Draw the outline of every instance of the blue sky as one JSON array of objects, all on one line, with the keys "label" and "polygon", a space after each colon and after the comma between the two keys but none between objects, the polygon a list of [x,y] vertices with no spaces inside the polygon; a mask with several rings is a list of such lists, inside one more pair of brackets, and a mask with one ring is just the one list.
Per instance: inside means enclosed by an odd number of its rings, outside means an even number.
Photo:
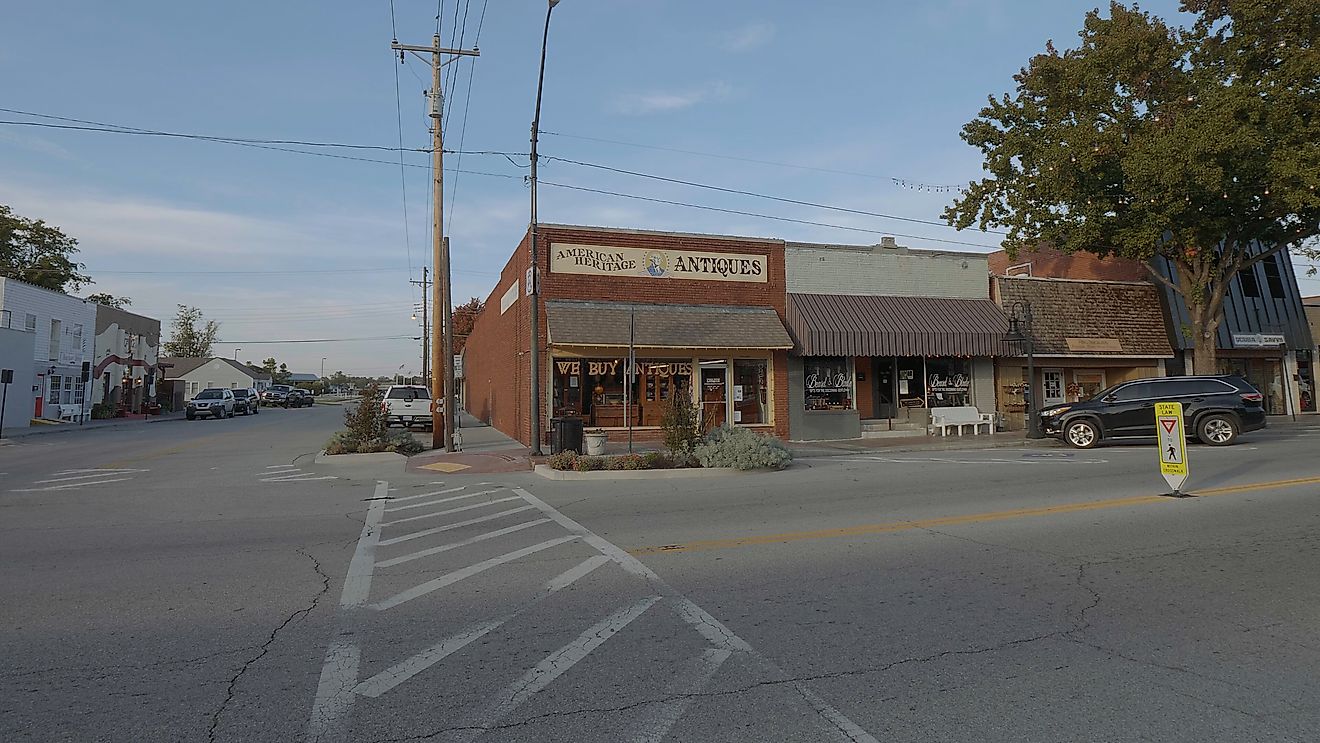
[{"label": "blue sky", "polygon": [[[961,184],[979,175],[980,159],[957,135],[990,94],[1011,90],[1011,76],[1050,39],[1069,47],[1091,2],[965,0],[850,2],[561,0],[552,20],[542,127],[542,154],[917,219],[936,220],[951,195],[894,184]],[[417,372],[421,353],[413,340],[259,345],[255,341],[418,335],[409,313],[421,294],[406,281],[430,260],[427,154],[406,155],[407,238],[399,167],[197,141],[0,126],[0,200],[26,216],[46,218],[78,238],[97,290],[132,296],[135,310],[169,321],[176,303],[194,304],[223,325],[218,353],[257,361],[272,354],[296,369],[368,373]],[[398,76],[405,147],[428,146],[423,97],[430,71],[415,59],[402,66],[388,48],[392,36],[389,0],[114,4],[86,1],[12,4],[0,29],[0,73],[3,107],[150,129],[241,137],[397,145],[395,72]],[[478,59],[458,62],[448,93],[447,148],[527,152],[544,2],[494,0],[485,5]],[[485,172],[447,174],[447,219],[454,255],[456,297],[484,296],[527,225],[526,158],[451,154],[445,168]],[[545,186],[540,193],[543,221],[867,243],[880,235],[711,212]],[[552,162],[541,167],[542,180],[897,234],[902,245],[952,248],[949,240],[995,246],[992,236],[725,195]],[[436,2],[396,0],[394,18],[402,43],[427,44],[435,30]],[[483,0],[442,0],[444,41],[461,27],[465,47],[475,43]],[[1176,16],[1176,0],[1142,3],[1164,17]],[[329,152],[394,161],[393,152]],[[659,146],[662,150],[600,142],[586,137]],[[716,153],[733,159],[684,154],[673,150]],[[1320,294],[1320,284],[1306,280],[1303,291]],[[284,273],[206,274],[222,270]]]}]

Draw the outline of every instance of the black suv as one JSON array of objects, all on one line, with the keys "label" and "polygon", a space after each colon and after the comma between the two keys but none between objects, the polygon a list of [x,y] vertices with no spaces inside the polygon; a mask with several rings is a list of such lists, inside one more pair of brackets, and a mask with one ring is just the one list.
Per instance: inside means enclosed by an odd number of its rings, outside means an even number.
[{"label": "black suv", "polygon": [[1042,430],[1048,435],[1058,437],[1073,447],[1088,449],[1107,439],[1153,437],[1157,434],[1154,407],[1157,402],[1181,402],[1188,436],[1210,445],[1221,446],[1233,443],[1239,434],[1263,428],[1267,425],[1262,394],[1240,376],[1183,376],[1133,380],[1110,387],[1087,401],[1050,407],[1040,412]]}]

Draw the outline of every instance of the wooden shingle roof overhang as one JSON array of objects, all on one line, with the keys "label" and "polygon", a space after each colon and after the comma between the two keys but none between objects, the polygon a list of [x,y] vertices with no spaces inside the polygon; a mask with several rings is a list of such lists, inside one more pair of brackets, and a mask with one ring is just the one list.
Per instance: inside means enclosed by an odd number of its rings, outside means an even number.
[{"label": "wooden shingle roof overhang", "polygon": [[793,342],[775,310],[767,307],[656,304],[554,300],[545,301],[550,343],[556,346],[607,347],[628,347],[630,343],[630,322],[632,326],[631,345],[641,348],[689,349],[791,349]]},{"label": "wooden shingle roof overhang", "polygon": [[788,294],[786,319],[796,342],[795,354],[805,356],[1003,356],[1013,354],[1006,341],[1009,325],[1007,317],[1000,307],[989,300],[917,297],[799,294]]}]

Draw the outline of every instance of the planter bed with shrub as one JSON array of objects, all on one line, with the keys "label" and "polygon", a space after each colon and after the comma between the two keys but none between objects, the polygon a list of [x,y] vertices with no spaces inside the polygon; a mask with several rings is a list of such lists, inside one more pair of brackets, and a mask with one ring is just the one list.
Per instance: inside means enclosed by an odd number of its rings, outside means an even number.
[{"label": "planter bed with shrub", "polygon": [[[745,428],[723,426],[702,437],[667,436],[668,452],[590,456],[568,451],[553,455],[547,459],[545,469],[561,473],[599,473],[603,480],[616,473],[652,470],[703,470],[712,474],[725,474],[758,470],[782,470],[792,461],[792,453],[776,438]],[[554,476],[538,467],[538,471],[548,477]],[[692,472],[692,476],[700,476],[698,472]]]}]

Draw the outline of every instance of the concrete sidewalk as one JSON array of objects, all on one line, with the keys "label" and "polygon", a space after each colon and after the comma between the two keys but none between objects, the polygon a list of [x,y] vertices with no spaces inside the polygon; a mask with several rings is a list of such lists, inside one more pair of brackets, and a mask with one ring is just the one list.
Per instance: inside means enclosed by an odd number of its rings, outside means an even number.
[{"label": "concrete sidewalk", "polygon": [[[459,434],[461,441],[461,451],[450,453],[441,450],[430,450],[408,458],[407,469],[416,472],[480,474],[529,471],[533,467],[529,449],[496,429],[479,421],[465,411],[459,411]],[[432,440],[430,432],[416,432],[415,437],[429,448]]]},{"label": "concrete sidewalk", "polygon": [[136,416],[98,420],[89,420],[83,423],[36,424],[23,428],[6,428],[0,436],[0,440],[19,439],[42,435],[126,428],[176,421],[185,420],[184,412],[175,412],[154,416]]}]

